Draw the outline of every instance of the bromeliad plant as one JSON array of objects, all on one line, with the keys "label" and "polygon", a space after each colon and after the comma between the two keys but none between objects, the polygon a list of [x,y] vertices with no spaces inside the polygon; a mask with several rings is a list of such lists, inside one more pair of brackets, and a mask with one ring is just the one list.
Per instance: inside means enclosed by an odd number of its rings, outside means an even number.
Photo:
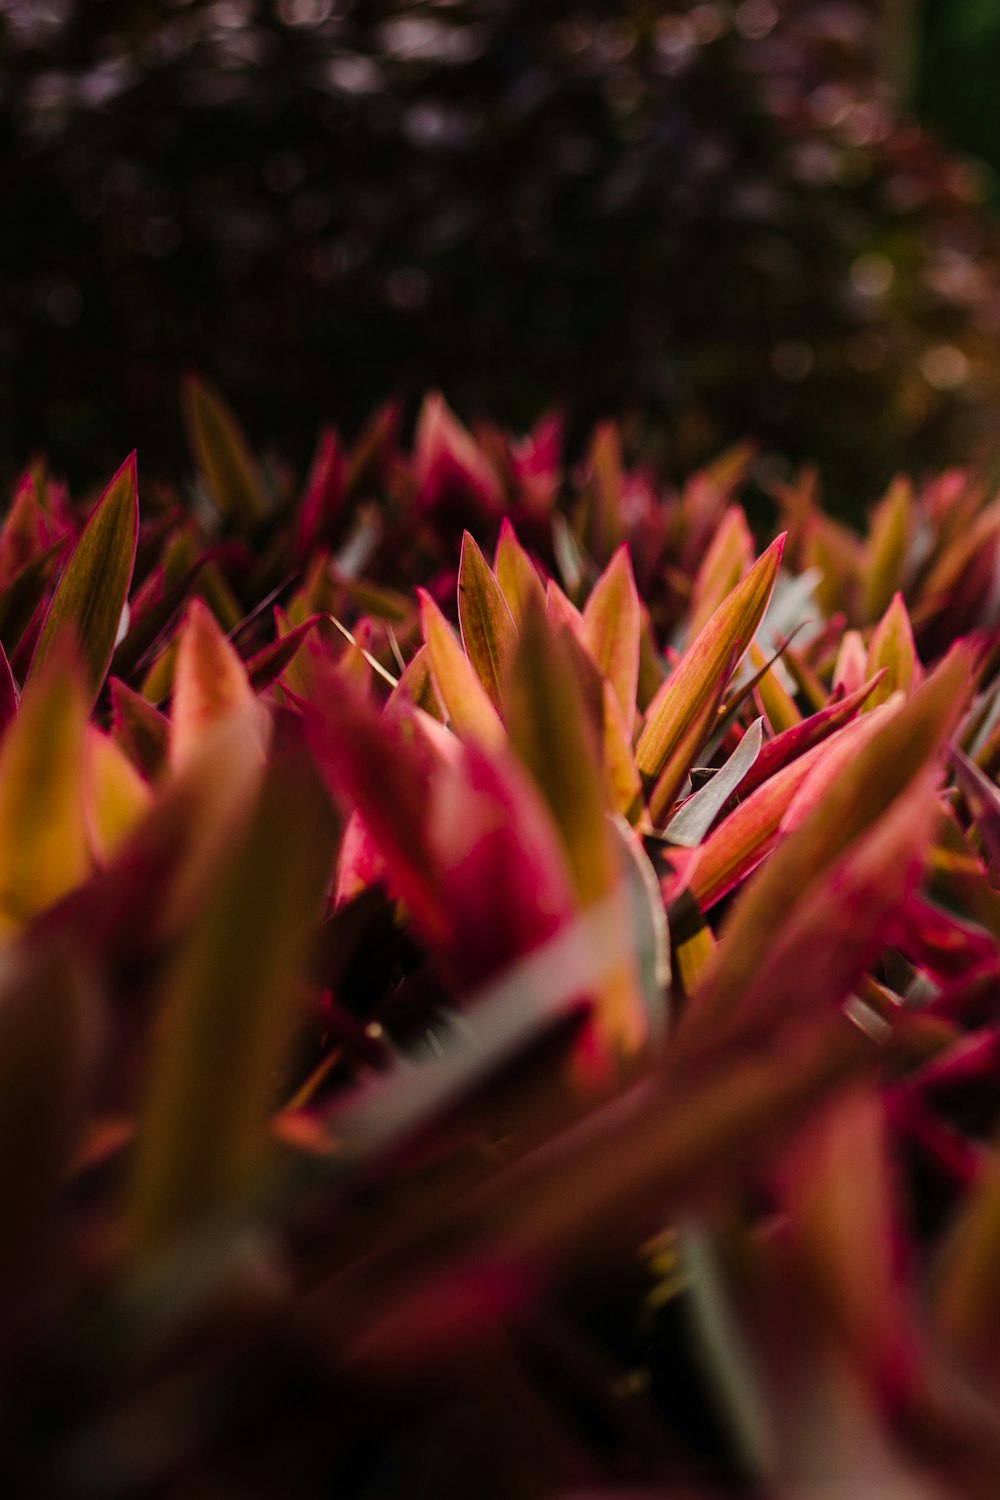
[{"label": "bromeliad plant", "polygon": [[831,1494],[992,1496],[1000,1453],[997,1088],[1000,1059],[1000,743],[994,584],[1000,510],[987,477],[894,484],[861,538],[826,517],[808,477],[777,495],[787,530],[758,554],[738,493],[752,456],[732,453],[675,492],[625,465],[618,430],[606,425],[568,472],[553,420],[525,440],[462,428],[438,396],[426,401],[408,454],[387,408],[352,450],[327,431],[305,486],[261,466],[221,397],[194,379],[184,392],[197,483],[140,497],[132,459],[93,503],[77,505],[39,465],[22,478],[0,534],[0,1298],[3,1467],[13,1493],[73,1496],[621,1492],[788,1494],[823,1480]]}]

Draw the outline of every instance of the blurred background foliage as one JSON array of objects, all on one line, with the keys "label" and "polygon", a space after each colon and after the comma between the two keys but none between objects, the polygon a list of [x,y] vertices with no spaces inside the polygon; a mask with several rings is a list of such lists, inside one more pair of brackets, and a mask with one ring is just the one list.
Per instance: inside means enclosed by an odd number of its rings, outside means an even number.
[{"label": "blurred background foliage", "polygon": [[900,105],[901,89],[963,147],[984,151],[979,89],[993,117],[1000,20],[988,0],[906,6],[901,0],[632,0],[616,5],[575,0],[203,0],[5,0],[0,6],[0,172],[6,187],[0,254],[0,468],[6,476],[36,449],[88,482],[137,443],[145,472],[174,464],[179,447],[178,376],[193,365],[221,384],[257,439],[301,462],[320,419],[353,429],[380,398],[440,386],[460,412],[523,425],[559,403],[580,432],[598,415],[638,413],[667,461],[687,467],[732,438],[753,434],[792,460],[815,459],[842,506],[867,501],[893,469],[968,460],[991,441],[1000,386],[1000,233],[989,211],[990,177],[927,134]]}]

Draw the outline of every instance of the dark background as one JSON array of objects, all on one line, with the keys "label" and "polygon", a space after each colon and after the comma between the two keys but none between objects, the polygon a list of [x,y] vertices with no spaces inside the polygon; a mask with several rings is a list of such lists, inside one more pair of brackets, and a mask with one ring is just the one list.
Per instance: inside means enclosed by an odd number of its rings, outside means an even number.
[{"label": "dark background", "polygon": [[0,476],[42,450],[77,483],[93,483],[136,444],[146,474],[184,465],[176,385],[183,370],[197,367],[223,387],[257,441],[303,463],[321,420],[354,431],[378,400],[440,386],[458,411],[524,426],[553,404],[566,408],[576,434],[600,414],[639,414],[647,442],[678,468],[698,461],[727,441],[752,433],[793,461],[815,459],[844,507],[869,499],[894,470],[970,460],[992,444],[1000,382],[1000,256],[992,171],[957,154],[997,157],[1000,18],[985,0],[902,6],[863,0],[761,0],[604,4],[478,0],[407,4],[354,0],[225,0],[165,4],[144,0],[9,0],[0,7]]}]

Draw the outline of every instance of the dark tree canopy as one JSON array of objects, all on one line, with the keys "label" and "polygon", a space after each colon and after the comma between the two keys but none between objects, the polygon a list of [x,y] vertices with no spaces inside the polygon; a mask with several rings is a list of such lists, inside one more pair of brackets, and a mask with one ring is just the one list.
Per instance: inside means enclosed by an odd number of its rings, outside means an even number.
[{"label": "dark tree canopy", "polygon": [[7,472],[37,447],[87,479],[135,442],[150,466],[169,463],[178,444],[177,379],[187,366],[202,368],[223,386],[257,433],[297,456],[321,417],[352,428],[378,398],[440,386],[459,410],[523,423],[556,402],[581,426],[600,413],[640,411],[678,462],[695,460],[724,440],[750,433],[821,462],[844,497],[873,487],[895,466],[971,453],[1000,388],[996,235],[977,209],[975,176],[894,113],[878,73],[878,28],[863,0],[589,4],[584,0],[462,0],[428,5],[369,0],[51,1],[6,6],[0,24],[0,159],[7,203],[0,252],[0,461]]}]

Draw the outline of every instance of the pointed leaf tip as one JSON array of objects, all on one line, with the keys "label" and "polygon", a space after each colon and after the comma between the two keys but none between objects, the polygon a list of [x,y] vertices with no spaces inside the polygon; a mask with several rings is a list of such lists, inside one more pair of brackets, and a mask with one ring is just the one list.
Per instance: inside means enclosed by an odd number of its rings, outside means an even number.
[{"label": "pointed leaf tip", "polygon": [[50,655],[58,638],[68,634],[74,637],[92,702],[98,697],[110,664],[133,575],[138,538],[139,519],[136,456],[134,450],[111,479],[82,531],[56,587],[32,660],[30,674],[37,672]]}]

